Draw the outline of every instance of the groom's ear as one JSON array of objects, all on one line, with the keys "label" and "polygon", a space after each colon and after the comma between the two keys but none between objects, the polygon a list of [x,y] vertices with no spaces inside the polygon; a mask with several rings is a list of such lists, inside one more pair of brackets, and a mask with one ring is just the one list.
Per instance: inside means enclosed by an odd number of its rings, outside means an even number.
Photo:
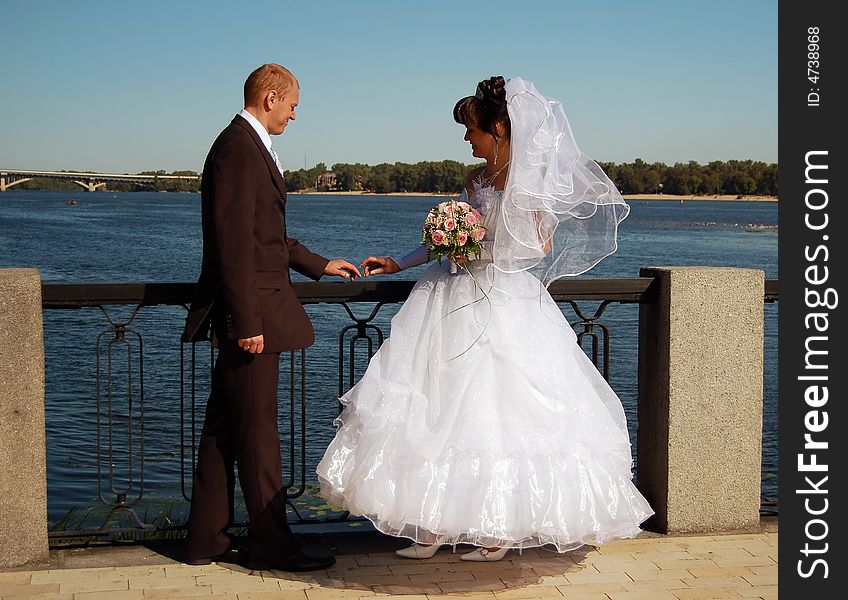
[{"label": "groom's ear", "polygon": [[273,107],[276,102],[280,101],[281,98],[276,90],[269,90],[263,93],[263,107],[266,111],[270,111]]}]

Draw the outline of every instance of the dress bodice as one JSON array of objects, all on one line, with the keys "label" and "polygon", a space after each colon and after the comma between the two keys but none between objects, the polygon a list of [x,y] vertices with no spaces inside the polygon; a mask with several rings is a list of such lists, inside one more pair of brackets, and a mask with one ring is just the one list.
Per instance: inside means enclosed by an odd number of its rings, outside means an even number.
[{"label": "dress bodice", "polygon": [[478,182],[473,182],[473,191],[469,197],[466,190],[463,191],[461,200],[466,200],[469,204],[480,212],[483,219],[483,226],[490,230],[493,223],[492,217],[495,213],[495,206],[502,200],[503,194],[503,190],[497,190],[492,186],[481,186]]}]

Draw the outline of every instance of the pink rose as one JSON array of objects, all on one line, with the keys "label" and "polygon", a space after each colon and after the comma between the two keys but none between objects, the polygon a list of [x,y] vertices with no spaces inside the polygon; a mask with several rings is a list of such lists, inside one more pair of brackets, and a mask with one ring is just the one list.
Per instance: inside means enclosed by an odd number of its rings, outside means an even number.
[{"label": "pink rose", "polygon": [[475,225],[478,221],[477,215],[476,217],[473,212],[470,212],[465,215],[464,219],[467,224],[471,226]]},{"label": "pink rose", "polygon": [[444,228],[448,231],[453,231],[456,227],[456,222],[453,218],[449,218],[445,220],[444,224]]},{"label": "pink rose", "polygon": [[458,202],[457,204],[462,210],[467,211],[471,210],[471,206],[466,202]]},{"label": "pink rose", "polygon": [[479,220],[481,219],[481,214],[476,209],[472,209],[471,213]]},{"label": "pink rose", "polygon": [[472,239],[476,242],[480,242],[484,238],[485,234],[485,229],[481,227],[482,228],[476,228],[472,230],[471,235]]},{"label": "pink rose", "polygon": [[443,203],[443,211],[445,214],[450,216],[453,215],[454,211],[453,202],[449,203],[445,202],[447,203]]},{"label": "pink rose", "polygon": [[431,234],[431,238],[434,244],[439,245],[444,245],[446,239],[446,235],[444,231],[440,230],[436,230]]},{"label": "pink rose", "polygon": [[466,232],[462,231],[460,231],[457,236],[457,240],[459,245],[464,246],[468,240],[468,236]]}]

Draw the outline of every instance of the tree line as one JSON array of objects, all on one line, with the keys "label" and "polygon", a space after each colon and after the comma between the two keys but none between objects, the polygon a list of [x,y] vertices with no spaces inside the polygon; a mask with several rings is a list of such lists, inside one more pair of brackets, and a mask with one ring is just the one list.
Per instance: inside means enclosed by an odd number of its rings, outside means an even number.
[{"label": "tree line", "polygon": [[[623,194],[735,195],[742,196],[757,195],[778,196],[778,164],[747,160],[713,161],[705,165],[692,161],[667,165],[661,162],[648,163],[639,158],[630,163],[599,163]],[[455,194],[460,192],[470,171],[478,167],[483,163],[467,165],[453,160],[419,162],[414,164],[398,162],[373,165],[337,163],[328,168],[325,163],[320,163],[309,169],[287,170],[284,174],[289,190],[293,192],[332,191],[359,191],[377,193],[397,193],[410,192]],[[150,183],[107,182],[109,191],[146,191],[199,192],[199,181],[185,180],[156,180]],[[61,190],[80,191],[79,187],[69,180],[46,178],[36,178],[19,185],[17,189]],[[197,176],[196,172],[183,170],[170,173],[163,171],[146,171],[143,175],[182,175]],[[330,171],[334,176],[329,183],[319,181],[319,177]]]},{"label": "tree line", "polygon": [[[692,161],[667,165],[661,162],[648,163],[639,158],[631,163],[599,163],[623,194],[734,195],[778,196],[777,164],[748,160],[713,161],[705,165]],[[446,160],[439,162],[400,163],[371,165],[338,163],[327,169],[323,162],[308,170],[285,171],[288,187],[294,191],[368,191],[376,193],[416,192],[435,193],[460,193],[469,172],[482,164],[465,165],[456,161]],[[318,186],[317,181],[319,176],[327,170],[335,174],[335,185]]]}]

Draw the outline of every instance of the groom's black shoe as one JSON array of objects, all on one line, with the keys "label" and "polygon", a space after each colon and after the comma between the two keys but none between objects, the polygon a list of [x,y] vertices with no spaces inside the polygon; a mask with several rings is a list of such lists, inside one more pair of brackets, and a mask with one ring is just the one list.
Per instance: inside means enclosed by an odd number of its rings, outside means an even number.
[{"label": "groom's black shoe", "polygon": [[198,566],[208,565],[214,562],[218,562],[232,564],[241,564],[241,549],[236,543],[232,543],[225,551],[218,555],[210,557],[186,557],[184,561],[187,565]]},{"label": "groom's black shoe", "polygon": [[266,560],[261,559],[248,561],[246,567],[252,570],[277,570],[293,572],[311,571],[325,569],[335,564],[336,560],[332,555],[327,555],[317,556],[301,551],[294,555]]}]

